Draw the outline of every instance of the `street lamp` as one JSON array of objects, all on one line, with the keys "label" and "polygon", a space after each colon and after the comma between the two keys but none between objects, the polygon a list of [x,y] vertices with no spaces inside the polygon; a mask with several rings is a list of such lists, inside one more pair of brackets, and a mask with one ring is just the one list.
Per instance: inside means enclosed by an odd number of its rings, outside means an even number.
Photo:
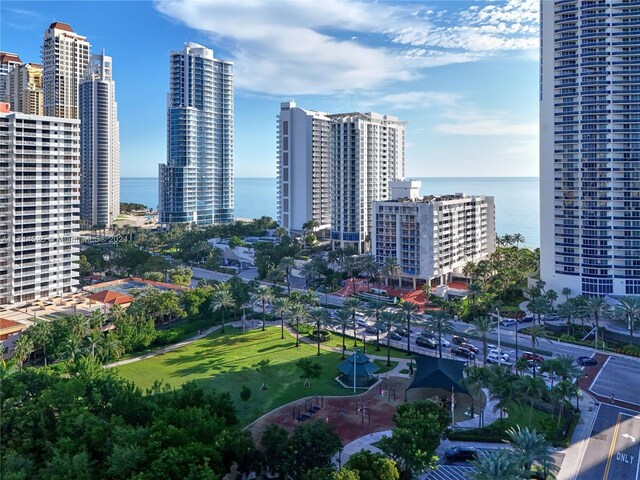
[{"label": "street lamp", "polygon": [[501,319],[499,309],[500,308],[496,308],[497,315],[498,319],[497,332],[498,352],[498,365],[502,366],[501,365],[502,360],[501,345],[500,327]]}]

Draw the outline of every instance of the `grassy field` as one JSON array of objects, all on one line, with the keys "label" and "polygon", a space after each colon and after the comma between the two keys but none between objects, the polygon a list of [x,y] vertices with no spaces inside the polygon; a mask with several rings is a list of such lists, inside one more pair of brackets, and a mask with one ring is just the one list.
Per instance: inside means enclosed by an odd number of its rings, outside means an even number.
[{"label": "grassy field", "polygon": [[[316,345],[301,344],[299,348],[295,348],[295,338],[285,333],[285,340],[280,340],[280,327],[269,327],[266,331],[252,330],[243,334],[238,330],[227,327],[227,333],[223,335],[218,332],[174,351],[151,358],[128,364],[117,368],[119,375],[144,389],[149,388],[157,380],[178,387],[189,381],[195,381],[205,388],[229,392],[235,402],[241,424],[247,424],[275,408],[293,400],[318,393],[325,395],[350,395],[349,390],[342,388],[334,379],[338,373],[337,366],[342,361],[340,354],[323,351],[320,357],[316,356]],[[303,356],[322,364],[322,376],[312,381],[311,387],[305,387],[299,368],[294,363]],[[265,378],[252,366],[265,359],[271,361]],[[243,385],[251,389],[252,395],[247,402],[240,399],[239,392]],[[267,390],[260,390],[263,380],[267,386]]]}]

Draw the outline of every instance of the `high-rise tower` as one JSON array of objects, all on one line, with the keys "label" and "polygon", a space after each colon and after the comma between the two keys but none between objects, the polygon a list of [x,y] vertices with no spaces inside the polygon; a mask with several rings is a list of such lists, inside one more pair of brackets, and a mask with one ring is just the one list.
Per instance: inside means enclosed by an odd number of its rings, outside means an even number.
[{"label": "high-rise tower", "polygon": [[15,67],[23,64],[17,54],[13,53],[0,51],[0,102],[9,103],[8,82],[8,75]]},{"label": "high-rise tower", "polygon": [[170,53],[170,89],[168,97],[168,108],[167,163],[159,165],[159,222],[164,224],[187,223],[206,225],[232,222],[234,217],[233,172],[233,128],[234,114],[233,91],[233,66],[231,62],[215,59],[212,50],[200,45],[188,42],[182,51],[175,51]]},{"label": "high-rise tower", "polygon": [[75,33],[68,24],[60,22],[53,22],[45,32],[42,50],[44,100],[43,105],[44,115],[64,118],[79,119],[79,85],[89,61],[89,53],[90,45],[86,38]]},{"label": "high-rise tower", "polygon": [[92,56],[80,86],[80,103],[81,133],[80,137],[81,153],[81,203],[80,216],[84,226],[103,225],[110,227],[119,214],[120,206],[120,160],[119,127],[117,116],[117,104],[115,100],[115,83],[112,77],[112,58],[103,54]]},{"label": "high-rise tower", "polygon": [[330,120],[327,113],[307,110],[297,107],[295,102],[282,102],[280,110],[277,129],[278,183],[278,215],[280,225],[293,233],[301,233],[303,224],[309,221],[318,221],[318,230],[329,230],[331,221],[330,198],[329,140]]},{"label": "high-rise tower", "polygon": [[395,117],[373,113],[348,113],[329,115],[331,122],[330,138],[331,198],[331,238],[334,247],[353,247],[355,253],[363,253],[369,250],[372,225],[372,202],[389,199],[389,181],[404,178],[405,172],[405,122],[400,121]]},{"label": "high-rise tower", "polygon": [[31,115],[43,115],[43,109],[42,70],[42,65],[26,63],[15,66],[8,75],[7,91],[8,91],[7,99],[12,111],[19,112]]},{"label": "high-rise tower", "polygon": [[620,0],[556,0],[542,2],[540,144],[541,248],[541,279],[558,293],[567,286],[575,294],[603,296],[609,294],[640,295],[640,26],[640,10],[635,2]]}]

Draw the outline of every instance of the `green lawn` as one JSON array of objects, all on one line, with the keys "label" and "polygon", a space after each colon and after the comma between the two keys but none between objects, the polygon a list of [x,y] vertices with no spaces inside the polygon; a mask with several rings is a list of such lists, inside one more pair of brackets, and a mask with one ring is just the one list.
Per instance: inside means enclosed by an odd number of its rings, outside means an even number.
[{"label": "green lawn", "polygon": [[382,360],[376,359],[372,362],[381,368],[375,373],[380,374],[382,374],[394,369],[398,364],[400,362],[396,361],[391,361],[389,367],[387,367],[386,362],[386,360]]},{"label": "green lawn", "polygon": [[[133,382],[143,389],[150,388],[155,381],[164,381],[177,388],[192,379],[205,388],[229,392],[235,401],[241,425],[245,425],[277,407],[293,400],[318,393],[326,395],[349,395],[350,391],[340,386],[334,379],[338,375],[337,366],[341,361],[341,354],[323,351],[321,356],[317,358],[315,345],[301,344],[299,348],[295,348],[295,338],[285,333],[285,340],[280,340],[280,327],[269,327],[266,331],[252,330],[243,334],[238,330],[227,327],[227,333],[223,335],[218,332],[174,351],[148,359],[118,367],[117,372],[124,378]],[[308,357],[322,365],[323,369],[321,377],[314,380],[310,387],[303,387],[304,379],[300,378],[301,372],[294,364],[300,357]],[[260,391],[263,379],[252,366],[263,359],[270,359],[269,376],[265,379],[268,389]],[[251,398],[245,402],[240,399],[239,392],[244,384],[252,390]]]}]

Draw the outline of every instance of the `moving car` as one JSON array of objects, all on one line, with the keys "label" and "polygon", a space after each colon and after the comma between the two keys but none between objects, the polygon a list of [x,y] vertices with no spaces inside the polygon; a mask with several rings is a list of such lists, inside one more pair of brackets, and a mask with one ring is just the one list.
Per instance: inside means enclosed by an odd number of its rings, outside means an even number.
[{"label": "moving car", "polygon": [[459,345],[463,343],[468,343],[467,339],[461,336],[454,335],[452,338],[451,342]]},{"label": "moving car", "polygon": [[421,346],[432,349],[436,349],[438,345],[436,341],[430,338],[420,337],[419,336],[416,340],[416,345]]},{"label": "moving car", "polygon": [[598,363],[596,359],[594,358],[589,357],[585,356],[582,356],[577,358],[577,363],[582,366],[596,366]]},{"label": "moving car", "polygon": [[450,351],[453,355],[463,357],[470,359],[474,359],[475,357],[475,353],[463,347],[459,346],[453,346]]},{"label": "moving car", "polygon": [[428,330],[423,330],[420,335],[425,338],[435,338],[436,336],[434,333]]},{"label": "moving car", "polygon": [[456,446],[448,448],[445,452],[445,456],[446,460],[453,462],[462,461],[467,461],[476,459],[479,456],[475,447],[463,446]]},{"label": "moving car", "polygon": [[459,344],[460,346],[469,350],[475,353],[477,353],[479,352],[479,348],[472,344],[467,342],[464,342]]},{"label": "moving car", "polygon": [[526,358],[524,359],[529,360],[541,363],[545,360],[539,355],[534,355],[532,352],[524,351],[521,358]]},{"label": "moving car", "polygon": [[487,361],[491,363],[490,358],[494,358],[497,360],[493,363],[498,363],[498,359],[500,359],[500,363],[503,363],[508,361],[510,357],[509,356],[509,355],[505,353],[501,353],[500,351],[496,350],[492,350],[488,352],[487,357]]},{"label": "moving car", "polygon": [[505,327],[509,327],[517,324],[518,322],[514,319],[503,319],[500,323],[501,326]]},{"label": "moving car", "polygon": [[524,323],[530,323],[534,321],[533,316],[526,316],[518,320],[519,322]]},{"label": "moving car", "polygon": [[509,354],[505,352],[505,351],[494,346],[488,346],[488,353],[494,353],[501,356],[506,357],[506,360],[510,359],[509,358]]}]

